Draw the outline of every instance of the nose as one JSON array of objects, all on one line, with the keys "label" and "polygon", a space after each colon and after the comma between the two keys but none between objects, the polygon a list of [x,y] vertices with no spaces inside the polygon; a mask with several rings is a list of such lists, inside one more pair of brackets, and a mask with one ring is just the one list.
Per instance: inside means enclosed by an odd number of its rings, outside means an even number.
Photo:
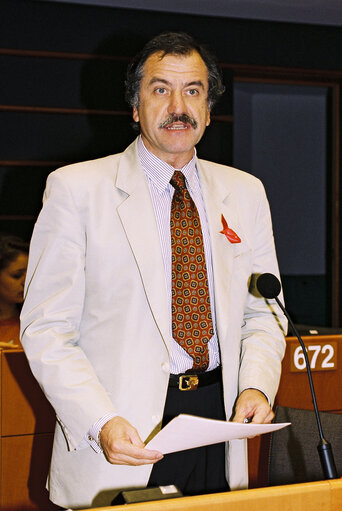
[{"label": "nose", "polygon": [[20,283],[22,288],[24,288],[26,276],[26,272],[22,275]]},{"label": "nose", "polygon": [[168,109],[168,113],[170,113],[181,114],[186,112],[185,98],[184,97],[180,91],[175,90],[171,93]]}]

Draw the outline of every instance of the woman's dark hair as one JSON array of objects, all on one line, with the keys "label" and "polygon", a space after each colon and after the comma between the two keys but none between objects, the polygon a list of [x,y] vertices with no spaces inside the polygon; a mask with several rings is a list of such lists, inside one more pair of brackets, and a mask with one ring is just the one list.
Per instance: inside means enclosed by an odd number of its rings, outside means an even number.
[{"label": "woman's dark hair", "polygon": [[216,59],[205,47],[197,43],[190,35],[183,33],[165,32],[150,40],[136,56],[128,67],[125,84],[126,88],[126,101],[133,107],[138,107],[139,101],[140,84],[143,76],[143,68],[145,63],[149,56],[155,53],[162,53],[161,58],[168,54],[175,55],[188,55],[194,51],[198,52],[205,64],[208,70],[208,106],[210,110],[225,90],[222,80],[222,75]]},{"label": "woman's dark hair", "polygon": [[0,233],[0,271],[7,267],[10,263],[16,259],[16,257],[22,253],[28,254],[29,250],[29,244],[17,236],[5,233]]}]

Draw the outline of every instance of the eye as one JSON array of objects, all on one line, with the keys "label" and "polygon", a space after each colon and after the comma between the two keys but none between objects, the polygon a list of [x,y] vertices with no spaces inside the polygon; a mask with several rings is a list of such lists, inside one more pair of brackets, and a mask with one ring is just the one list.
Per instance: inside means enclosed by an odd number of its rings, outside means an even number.
[{"label": "eye", "polygon": [[165,92],[167,92],[165,87],[159,87],[155,89],[155,92],[158,94],[163,95],[167,93]]},{"label": "eye", "polygon": [[22,278],[22,277],[25,273],[25,271],[20,271],[18,272],[12,273],[11,276],[13,279],[18,280]]},{"label": "eye", "polygon": [[189,89],[187,92],[187,94],[191,96],[195,96],[199,94],[199,91],[196,89]]}]

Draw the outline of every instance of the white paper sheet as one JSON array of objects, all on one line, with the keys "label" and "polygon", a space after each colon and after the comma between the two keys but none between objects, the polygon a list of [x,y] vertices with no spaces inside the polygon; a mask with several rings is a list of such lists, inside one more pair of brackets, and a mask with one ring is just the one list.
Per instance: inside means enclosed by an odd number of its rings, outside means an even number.
[{"label": "white paper sheet", "polygon": [[222,442],[235,439],[247,438],[281,429],[292,423],[258,424],[245,424],[209,419],[185,414],[181,414],[168,423],[146,446],[146,448],[156,450],[164,454]]}]

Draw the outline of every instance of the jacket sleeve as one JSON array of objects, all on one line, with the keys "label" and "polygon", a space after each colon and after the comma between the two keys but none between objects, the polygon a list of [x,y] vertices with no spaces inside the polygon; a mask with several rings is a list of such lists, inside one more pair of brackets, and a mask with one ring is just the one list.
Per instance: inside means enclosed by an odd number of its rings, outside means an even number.
[{"label": "jacket sleeve", "polygon": [[256,282],[259,275],[265,272],[273,273],[280,279],[275,249],[269,204],[263,187],[259,181],[259,196],[253,232],[251,236],[253,249],[253,265],[248,294],[244,310],[242,329],[242,337],[239,379],[239,392],[247,388],[257,388],[266,394],[272,404],[278,387],[281,371],[281,363],[285,349],[285,336],[287,329],[287,321],[275,300],[265,300],[257,291]]},{"label": "jacket sleeve", "polygon": [[21,317],[21,333],[22,343],[32,370],[46,396],[56,411],[57,419],[62,427],[70,450],[79,445],[92,424],[108,413],[117,413],[106,391],[101,384],[84,352],[78,344],[85,294],[85,267],[86,233],[82,220],[82,216],[63,172],[57,171],[49,176],[44,196],[44,205],[38,219],[32,236],[25,290],[26,295]]}]

